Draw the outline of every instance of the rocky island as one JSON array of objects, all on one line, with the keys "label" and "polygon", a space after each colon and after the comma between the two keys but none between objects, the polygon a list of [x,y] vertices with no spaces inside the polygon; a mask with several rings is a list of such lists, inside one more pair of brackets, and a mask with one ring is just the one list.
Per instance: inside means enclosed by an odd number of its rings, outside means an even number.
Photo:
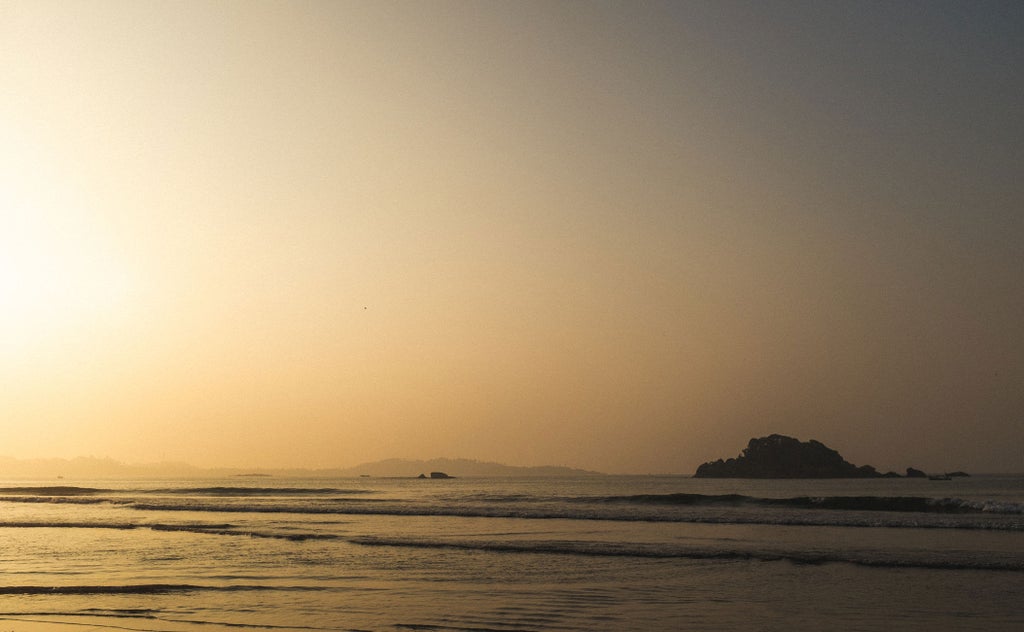
[{"label": "rocky island", "polygon": [[815,440],[802,442],[794,438],[777,434],[773,434],[766,437],[751,439],[739,457],[707,462],[698,467],[694,476],[702,478],[862,478],[899,477],[894,473],[881,474],[871,465],[857,466],[848,462],[836,451]]},{"label": "rocky island", "polygon": [[[432,471],[429,476],[430,479],[445,479],[456,478],[451,476],[444,472],[438,471]],[[424,479],[428,478],[425,474],[421,473],[417,478]]]}]

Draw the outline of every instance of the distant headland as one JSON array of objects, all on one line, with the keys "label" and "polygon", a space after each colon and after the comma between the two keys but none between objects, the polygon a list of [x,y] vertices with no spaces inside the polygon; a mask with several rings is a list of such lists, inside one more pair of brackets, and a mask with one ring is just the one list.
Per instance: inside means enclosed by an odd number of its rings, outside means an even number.
[{"label": "distant headland", "polygon": [[[857,466],[847,461],[836,451],[815,440],[803,442],[788,436],[773,434],[765,437],[750,439],[747,446],[738,457],[707,462],[698,467],[693,477],[701,478],[903,478],[895,472],[880,473],[871,465]],[[934,480],[946,480],[955,476],[968,476],[962,472],[929,476],[922,471],[914,468],[907,468],[906,478],[930,478]]]},{"label": "distant headland", "polygon": [[317,478],[384,477],[415,478],[420,472],[435,472],[450,473],[452,477],[584,477],[605,475],[599,472],[560,466],[515,466],[498,463],[459,458],[441,458],[426,460],[390,459],[360,464],[354,467],[318,469],[292,468],[202,468],[180,463],[127,464],[108,458],[81,457],[73,459],[34,459],[22,460],[0,455],[0,478],[48,480],[53,479],[201,479],[234,477],[239,478]]}]

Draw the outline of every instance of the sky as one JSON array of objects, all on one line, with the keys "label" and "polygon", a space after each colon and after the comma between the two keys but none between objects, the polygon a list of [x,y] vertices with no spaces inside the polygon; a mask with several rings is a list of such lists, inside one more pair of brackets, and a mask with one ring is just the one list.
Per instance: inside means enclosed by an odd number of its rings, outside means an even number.
[{"label": "sky", "polygon": [[519,465],[562,465],[616,473],[690,473],[703,461],[736,455],[750,438],[775,433],[822,441],[854,463],[894,469],[1024,472],[1024,4],[1016,2],[107,2],[0,2],[0,454],[18,458],[108,457],[131,463],[178,461],[209,467],[345,467],[385,458],[463,457]]}]

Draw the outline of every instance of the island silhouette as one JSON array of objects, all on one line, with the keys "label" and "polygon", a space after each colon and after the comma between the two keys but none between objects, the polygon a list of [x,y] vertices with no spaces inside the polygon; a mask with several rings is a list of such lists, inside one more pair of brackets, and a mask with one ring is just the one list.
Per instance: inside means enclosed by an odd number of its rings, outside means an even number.
[{"label": "island silhouette", "polygon": [[[903,478],[895,472],[880,473],[871,465],[857,466],[845,460],[838,452],[815,440],[803,442],[795,438],[778,434],[774,434],[764,437],[750,439],[747,446],[738,457],[707,462],[698,467],[693,477],[703,478]],[[907,478],[928,477],[925,473],[914,468],[907,468]],[[945,480],[952,476],[967,476],[962,471],[929,478]]]}]

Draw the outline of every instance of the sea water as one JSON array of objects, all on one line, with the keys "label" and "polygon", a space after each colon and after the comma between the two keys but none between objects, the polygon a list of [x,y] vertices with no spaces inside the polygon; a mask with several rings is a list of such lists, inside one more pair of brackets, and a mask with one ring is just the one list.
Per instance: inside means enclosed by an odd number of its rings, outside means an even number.
[{"label": "sea water", "polygon": [[1024,476],[977,476],[944,481],[901,479],[794,481],[609,476],[571,479],[316,479],[242,478],[176,481],[0,481],[0,628],[16,630],[18,620],[65,622],[102,628],[185,632],[231,630],[813,630],[1024,630]]}]

